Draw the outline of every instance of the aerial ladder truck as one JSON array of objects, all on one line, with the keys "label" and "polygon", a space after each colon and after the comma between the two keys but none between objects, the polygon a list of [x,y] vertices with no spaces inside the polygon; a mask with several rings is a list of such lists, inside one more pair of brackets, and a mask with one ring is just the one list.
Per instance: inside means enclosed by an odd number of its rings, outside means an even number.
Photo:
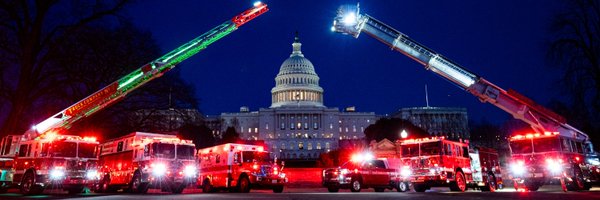
[{"label": "aerial ladder truck", "polygon": [[535,191],[548,180],[553,179],[560,180],[563,190],[586,190],[590,188],[591,183],[598,181],[599,165],[598,159],[588,135],[568,124],[565,118],[538,104],[513,90],[505,90],[499,87],[440,54],[412,39],[388,25],[366,14],[361,13],[358,5],[342,6],[338,9],[331,31],[353,36],[357,39],[361,32],[366,34],[389,46],[393,50],[397,51],[411,58],[429,70],[451,82],[473,95],[483,102],[487,102],[507,112],[517,119],[524,121],[533,129],[534,133],[513,136],[509,138],[511,153],[511,168],[515,189]]},{"label": "aerial ladder truck", "polygon": [[[98,152],[98,143],[95,138],[64,135],[65,130],[69,129],[74,123],[99,111],[123,99],[126,95],[145,84],[161,76],[168,71],[172,69],[178,64],[205,49],[211,44],[235,31],[241,26],[268,11],[267,5],[257,1],[253,7],[232,18],[170,52],[144,65],[114,82],[63,110],[35,125],[23,135],[9,135],[2,140],[1,154],[3,158],[13,158],[9,161],[2,161],[11,165],[9,166],[1,165],[10,169],[1,172],[15,172],[9,175],[1,174],[11,180],[14,185],[18,185],[23,193],[28,194],[41,193],[45,187],[64,186],[75,184],[72,188],[66,189],[70,192],[79,192],[86,183],[99,176],[97,169]],[[78,150],[85,150],[85,152],[75,152]]]}]

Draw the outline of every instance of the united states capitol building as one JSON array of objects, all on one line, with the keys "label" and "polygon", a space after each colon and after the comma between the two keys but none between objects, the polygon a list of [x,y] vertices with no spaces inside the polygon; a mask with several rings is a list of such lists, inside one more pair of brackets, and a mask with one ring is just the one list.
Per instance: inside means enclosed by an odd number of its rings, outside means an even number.
[{"label": "united states capitol building", "polygon": [[378,119],[374,112],[356,112],[353,106],[342,111],[335,107],[325,107],[323,97],[324,89],[319,86],[319,78],[311,61],[304,56],[301,50],[301,44],[297,35],[292,45],[293,50],[290,56],[283,62],[275,79],[275,87],[271,89],[272,102],[270,108],[261,108],[257,111],[252,111],[247,107],[242,107],[239,113],[222,113],[220,116],[222,133],[228,127],[234,127],[242,139],[249,140],[263,140],[274,156],[284,159],[298,159],[315,160],[322,153],[339,148],[339,140],[345,140],[360,139],[364,138],[364,130]]}]

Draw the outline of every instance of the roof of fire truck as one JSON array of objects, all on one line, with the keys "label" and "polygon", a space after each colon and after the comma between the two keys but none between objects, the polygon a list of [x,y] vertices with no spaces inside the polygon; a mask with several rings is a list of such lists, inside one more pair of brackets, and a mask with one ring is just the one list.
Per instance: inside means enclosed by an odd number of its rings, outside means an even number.
[{"label": "roof of fire truck", "polygon": [[537,133],[531,133],[520,135],[522,134],[515,135],[509,138],[509,141],[523,140],[526,139],[543,138],[553,137],[561,134],[558,132],[544,132],[543,134]]},{"label": "roof of fire truck", "polygon": [[206,153],[224,151],[253,151],[264,152],[265,150],[263,146],[259,145],[244,144],[232,143],[225,143],[227,144],[218,145],[198,150],[198,153]]},{"label": "roof of fire truck", "polygon": [[156,133],[138,132],[134,132],[120,137],[108,140],[104,143],[112,142],[120,140],[127,138],[135,138],[134,141],[136,141],[141,144],[146,144],[154,142],[165,143],[179,144],[186,145],[194,145],[194,143],[190,140],[181,139],[176,136],[177,135],[161,134]]},{"label": "roof of fire truck", "polygon": [[413,144],[424,143],[440,141],[447,141],[455,143],[466,144],[470,143],[467,141],[469,140],[456,141],[447,139],[443,136],[437,137],[439,136],[433,136],[435,137],[431,137],[419,138],[409,139],[399,140],[401,145],[408,144]]},{"label": "roof of fire truck", "polygon": [[34,140],[35,141],[51,142],[52,141],[71,141],[89,143],[94,143],[98,144],[98,142],[96,137],[90,137],[86,136],[84,137],[73,135],[66,135],[58,134],[52,131],[50,131],[41,135]]}]

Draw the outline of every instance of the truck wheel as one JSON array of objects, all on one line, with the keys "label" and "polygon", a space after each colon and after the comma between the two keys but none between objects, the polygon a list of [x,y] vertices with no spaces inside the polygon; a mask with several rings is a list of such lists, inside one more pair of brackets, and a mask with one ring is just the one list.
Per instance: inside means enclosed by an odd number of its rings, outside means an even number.
[{"label": "truck wheel", "polygon": [[455,181],[451,182],[449,187],[451,191],[457,191],[464,192],[466,189],[466,181],[463,172],[459,171],[456,174]]},{"label": "truck wheel", "polygon": [[496,181],[496,179],[494,175],[492,174],[488,174],[487,179],[485,185],[486,186],[480,187],[481,191],[486,191],[495,192],[497,186]]},{"label": "truck wheel", "polygon": [[137,173],[135,173],[130,184],[130,188],[129,186],[130,192],[136,193],[140,193],[142,194],[147,193],[148,189],[148,185],[147,183],[143,183],[141,179],[141,174]]},{"label": "truck wheel", "polygon": [[38,186],[35,180],[34,174],[30,171],[24,175],[24,176],[22,180],[20,189],[22,194],[27,195],[36,195],[42,193],[43,189],[42,187]]},{"label": "truck wheel", "polygon": [[573,167],[573,176],[571,177],[572,181],[568,182],[566,185],[567,190],[572,191],[582,190],[585,188],[585,184],[583,179],[583,175],[580,168],[576,166],[577,167]]},{"label": "truck wheel", "polygon": [[376,191],[374,192],[384,192],[385,190],[385,188],[381,188],[377,187],[373,189]]},{"label": "truck wheel", "polygon": [[362,190],[362,185],[360,180],[355,178],[353,178],[351,182],[351,186],[350,188],[351,192],[360,192],[361,188]]},{"label": "truck wheel", "polygon": [[209,193],[213,191],[212,185],[211,185],[209,180],[207,179],[205,179],[202,184],[202,189],[203,193]]},{"label": "truck wheel", "polygon": [[413,187],[416,192],[425,192],[427,190],[427,186],[424,184],[413,184]]},{"label": "truck wheel", "polygon": [[109,186],[110,180],[108,176],[106,176],[98,183],[94,189],[94,192],[99,193],[105,192],[109,192]]},{"label": "truck wheel", "polygon": [[277,186],[273,187],[273,192],[276,193],[282,193],[284,188],[284,187],[282,184],[281,186]]},{"label": "truck wheel", "polygon": [[409,190],[409,186],[408,182],[399,182],[396,188],[398,192],[405,192]]},{"label": "truck wheel", "polygon": [[329,186],[327,187],[328,191],[329,192],[333,192],[334,193],[339,191],[339,187],[335,186]]},{"label": "truck wheel", "polygon": [[245,176],[241,176],[238,182],[238,191],[242,193],[249,193],[250,191],[250,183],[249,179]]},{"label": "truck wheel", "polygon": [[536,191],[540,188],[541,184],[534,181],[527,182],[526,180],[525,187],[528,189],[526,190],[532,191]]}]

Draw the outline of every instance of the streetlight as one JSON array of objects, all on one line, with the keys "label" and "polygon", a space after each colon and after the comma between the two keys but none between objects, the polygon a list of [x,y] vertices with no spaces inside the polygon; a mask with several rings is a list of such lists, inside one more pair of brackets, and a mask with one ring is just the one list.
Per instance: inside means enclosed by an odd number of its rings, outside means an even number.
[{"label": "streetlight", "polygon": [[403,139],[407,138],[408,134],[406,130],[403,129],[400,134],[400,137]]}]

